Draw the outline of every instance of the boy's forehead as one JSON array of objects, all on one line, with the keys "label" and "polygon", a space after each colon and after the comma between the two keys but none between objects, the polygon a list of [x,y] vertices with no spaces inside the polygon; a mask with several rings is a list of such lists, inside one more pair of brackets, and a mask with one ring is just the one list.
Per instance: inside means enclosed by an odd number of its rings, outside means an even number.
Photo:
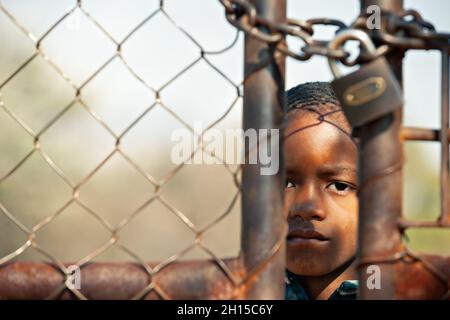
[{"label": "boy's forehead", "polygon": [[350,138],[343,132],[330,123],[314,121],[314,117],[308,116],[301,116],[291,120],[286,128],[285,141],[285,151],[287,164],[292,163],[294,166],[296,162],[310,162],[308,164],[346,163],[355,165],[357,160],[357,151],[356,147]]},{"label": "boy's forehead", "polygon": [[[332,143],[334,139],[338,138],[339,134],[347,131],[343,128],[341,128],[337,122],[330,117],[326,118],[321,118],[320,115],[312,112],[302,112],[291,117],[288,122],[284,134],[286,142],[293,137],[303,133],[305,134],[313,132],[315,136],[322,138],[320,142],[325,142],[327,139],[329,143]],[[309,137],[310,141],[313,137]]]}]

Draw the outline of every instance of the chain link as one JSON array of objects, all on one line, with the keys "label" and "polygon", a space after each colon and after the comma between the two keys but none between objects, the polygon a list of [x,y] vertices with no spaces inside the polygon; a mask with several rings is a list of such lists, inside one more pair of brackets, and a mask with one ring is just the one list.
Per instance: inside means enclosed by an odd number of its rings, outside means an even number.
[{"label": "chain link", "polygon": [[[321,18],[316,18],[305,20],[287,19],[285,23],[270,22],[258,16],[255,6],[246,0],[219,0],[225,7],[227,20],[233,25],[246,33],[272,45],[279,51],[286,55],[298,60],[305,61],[316,55],[338,60],[347,66],[353,66],[370,61],[385,55],[393,49],[437,49],[449,46],[450,34],[437,32],[432,24],[424,20],[416,10],[406,10],[399,15],[388,11],[381,11],[381,15],[386,24],[385,31],[368,28],[368,14],[362,14],[351,24],[347,26],[344,22],[335,19]],[[327,46],[330,41],[314,39],[314,27],[319,25],[336,27],[336,33],[348,29],[359,29],[368,33],[377,45],[376,52],[371,54],[362,49],[355,59],[349,61],[350,53],[343,48],[344,44],[338,49],[332,49]],[[298,50],[293,50],[287,46],[285,39],[288,35],[301,41],[304,45]]]}]

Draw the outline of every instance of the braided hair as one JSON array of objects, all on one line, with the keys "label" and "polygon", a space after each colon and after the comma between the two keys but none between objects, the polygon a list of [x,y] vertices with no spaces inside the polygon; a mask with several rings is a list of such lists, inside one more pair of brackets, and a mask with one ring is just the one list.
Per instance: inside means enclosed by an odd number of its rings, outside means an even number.
[{"label": "braided hair", "polygon": [[287,91],[287,108],[286,112],[287,116],[287,122],[293,116],[295,116],[302,112],[312,112],[317,114],[319,122],[326,122],[335,126],[348,135],[351,135],[351,127],[343,112],[339,102],[331,86],[328,82],[310,82],[298,85],[292,88]]}]

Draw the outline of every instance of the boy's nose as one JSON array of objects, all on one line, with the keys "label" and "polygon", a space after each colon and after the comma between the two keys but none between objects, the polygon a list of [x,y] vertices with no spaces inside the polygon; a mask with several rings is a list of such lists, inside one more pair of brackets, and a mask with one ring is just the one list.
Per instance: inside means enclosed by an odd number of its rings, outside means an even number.
[{"label": "boy's nose", "polygon": [[316,220],[320,221],[326,218],[326,214],[322,204],[322,200],[314,186],[306,186],[298,189],[296,196],[293,203],[289,209],[289,218],[300,218],[307,221],[312,220]]}]

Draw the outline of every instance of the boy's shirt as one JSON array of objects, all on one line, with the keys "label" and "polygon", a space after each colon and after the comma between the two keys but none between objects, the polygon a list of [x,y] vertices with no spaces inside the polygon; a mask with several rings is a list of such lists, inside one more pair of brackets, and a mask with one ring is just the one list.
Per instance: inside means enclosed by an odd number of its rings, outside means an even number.
[{"label": "boy's shirt", "polygon": [[[329,298],[329,300],[353,300],[357,299],[358,284],[358,280],[345,280],[341,284],[333,293]],[[286,286],[285,293],[285,300],[311,300],[308,296],[305,291],[292,275],[286,272],[285,282]]]}]

